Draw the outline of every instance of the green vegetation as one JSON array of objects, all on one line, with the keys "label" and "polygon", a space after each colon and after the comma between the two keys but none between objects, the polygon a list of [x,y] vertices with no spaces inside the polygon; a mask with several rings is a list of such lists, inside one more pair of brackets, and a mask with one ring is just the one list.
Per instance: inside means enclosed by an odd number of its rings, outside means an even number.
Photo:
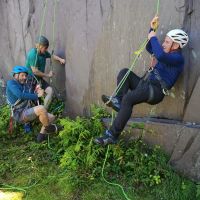
[{"label": "green vegetation", "polygon": [[[38,131],[38,124],[34,123],[34,131],[30,134],[25,134],[22,126],[15,126],[12,136],[7,133],[9,122],[9,107],[0,107],[0,161],[0,200],[6,200],[5,192],[12,192],[8,195],[16,195],[11,199],[40,200],[61,200],[66,199],[73,200],[77,199],[86,200],[124,200],[125,198],[119,188],[105,183],[101,176],[101,172],[107,148],[99,147],[93,143],[93,138],[105,131],[100,119],[107,116],[106,112],[101,108],[92,105],[91,110],[91,117],[87,118],[82,118],[78,117],[74,120],[67,118],[60,119],[59,123],[64,127],[57,137],[56,135],[50,137],[50,142],[39,144],[35,142],[36,135]],[[121,184],[130,199],[135,200],[196,200],[200,199],[200,186],[176,174],[167,164],[168,158],[157,145],[151,150],[140,138],[136,140],[128,142],[120,141],[119,144],[110,146],[108,154],[108,158],[105,164],[104,175],[108,181]],[[56,111],[59,116],[61,112],[59,107]],[[142,130],[144,126],[138,127]]]}]

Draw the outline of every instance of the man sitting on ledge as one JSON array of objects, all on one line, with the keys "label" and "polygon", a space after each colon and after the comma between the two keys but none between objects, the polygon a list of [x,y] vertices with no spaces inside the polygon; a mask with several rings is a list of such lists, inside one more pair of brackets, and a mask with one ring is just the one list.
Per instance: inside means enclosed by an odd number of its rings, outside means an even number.
[{"label": "man sitting on ledge", "polygon": [[58,131],[56,125],[50,123],[54,122],[55,116],[47,112],[46,108],[44,106],[40,105],[32,107],[31,101],[37,101],[40,96],[41,98],[44,94],[44,90],[40,88],[38,88],[35,92],[37,93],[33,93],[29,92],[29,88],[26,87],[26,81],[28,73],[28,69],[26,67],[20,66],[15,66],[12,71],[11,74],[12,72],[13,79],[8,81],[7,84],[6,90],[7,100],[11,107],[13,114],[14,119],[20,123],[24,123],[32,121],[38,118],[42,125],[40,132],[37,136],[37,142],[41,142],[47,139],[47,134],[50,133]]}]

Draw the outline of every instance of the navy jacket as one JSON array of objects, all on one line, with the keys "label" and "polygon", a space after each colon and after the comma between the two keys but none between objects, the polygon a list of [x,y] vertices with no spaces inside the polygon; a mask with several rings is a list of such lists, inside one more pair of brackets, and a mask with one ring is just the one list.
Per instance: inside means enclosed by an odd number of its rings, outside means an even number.
[{"label": "navy jacket", "polygon": [[[158,62],[154,68],[157,70],[161,78],[165,83],[168,89],[169,89],[174,85],[177,80],[179,76],[183,70],[184,63],[184,59],[180,50],[175,51],[167,53],[165,53],[157,38],[155,36],[151,38],[146,47],[146,49],[150,54],[154,54]],[[154,71],[152,71],[149,76],[150,81],[151,80],[155,80],[156,78],[153,72]]]}]

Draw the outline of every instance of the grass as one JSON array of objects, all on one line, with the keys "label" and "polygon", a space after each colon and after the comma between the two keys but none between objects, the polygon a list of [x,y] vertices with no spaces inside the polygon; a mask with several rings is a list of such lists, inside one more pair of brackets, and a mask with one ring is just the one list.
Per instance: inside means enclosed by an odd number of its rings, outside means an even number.
[{"label": "grass", "polygon": [[[5,134],[5,130],[0,133],[0,196],[0,200],[85,200],[126,200],[120,189],[104,182],[100,174],[98,176],[85,180],[81,180],[77,175],[76,180],[69,179],[69,170],[64,170],[59,167],[61,156],[56,152],[58,151],[57,147],[60,142],[60,138],[56,136],[50,138],[50,149],[47,143],[37,144],[35,140],[37,132],[37,127],[34,134],[24,134],[22,129],[19,126],[16,132],[12,135]],[[121,167],[109,165],[112,161],[108,160],[105,166],[105,177],[110,181],[121,184],[124,188],[128,197],[132,200],[200,200],[200,185],[197,184],[175,173],[167,164],[167,158],[162,156],[164,154],[154,154],[161,163],[165,163],[166,166],[159,166],[163,168],[163,176],[159,177],[158,184],[152,186],[148,185],[141,185],[138,181],[138,185],[133,185],[135,182],[136,173],[141,173],[141,169],[148,171],[148,166],[139,166],[138,169],[134,169],[134,173],[131,171],[120,171]],[[145,159],[145,155],[141,153],[140,145],[136,144],[137,149],[127,149],[125,152],[124,159],[130,156],[137,157],[136,154],[139,154],[138,158]],[[5,188],[13,187],[8,190],[2,189]],[[98,170],[96,171],[101,171],[101,165]],[[97,159],[104,159],[104,156]],[[130,164],[134,160],[129,160]],[[142,160],[137,160],[137,162],[142,162]],[[129,163],[125,162],[126,166]]]},{"label": "grass", "polygon": [[[1,155],[0,153],[1,167],[1,173],[0,180],[1,184],[5,184],[21,188],[25,188],[26,193],[17,193],[16,200],[26,199],[27,200],[61,200],[65,199],[100,200],[98,199],[107,200],[121,200],[125,199],[120,190],[117,188],[106,184],[100,177],[91,182],[88,186],[84,185],[81,189],[74,189],[73,185],[71,185],[67,177],[58,167],[58,161],[53,151],[47,148],[47,144],[36,144],[33,136],[21,134],[11,138],[8,137],[0,147]],[[184,200],[182,199],[192,200],[196,200],[196,185],[192,182],[183,178],[172,172],[169,177],[161,184],[153,188],[153,190],[145,189],[134,189],[131,187],[121,179],[115,181],[124,185],[128,196],[133,200],[178,200]],[[49,141],[54,143],[58,142],[58,138],[54,138]],[[6,200],[6,197],[0,196],[0,200]],[[7,190],[0,190],[4,192]]]}]

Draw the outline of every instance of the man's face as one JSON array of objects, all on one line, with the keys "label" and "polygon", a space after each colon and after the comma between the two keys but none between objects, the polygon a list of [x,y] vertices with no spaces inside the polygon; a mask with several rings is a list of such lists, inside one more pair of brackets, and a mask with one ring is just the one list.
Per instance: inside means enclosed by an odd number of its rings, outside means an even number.
[{"label": "man's face", "polygon": [[179,44],[175,42],[173,42],[173,41],[170,37],[166,36],[162,45],[163,49],[165,53],[169,53],[170,52],[178,49],[179,48]]},{"label": "man's face", "polygon": [[173,44],[173,42],[171,38],[167,36],[166,36],[162,45],[163,49],[165,53],[169,53]]},{"label": "man's face", "polygon": [[14,77],[15,78],[19,81],[20,84],[24,84],[25,83],[27,78],[27,74],[25,73],[18,73],[20,74],[15,74]]},{"label": "man's face", "polygon": [[49,48],[45,46],[40,46],[40,53],[44,54],[47,50]]}]

